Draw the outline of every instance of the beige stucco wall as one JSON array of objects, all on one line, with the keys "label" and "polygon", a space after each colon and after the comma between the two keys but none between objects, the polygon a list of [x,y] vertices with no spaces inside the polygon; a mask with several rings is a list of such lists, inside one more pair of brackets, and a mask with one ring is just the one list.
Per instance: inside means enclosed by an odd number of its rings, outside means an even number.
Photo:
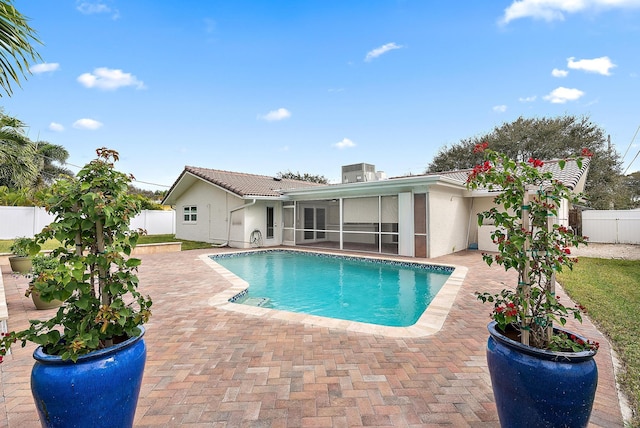
[{"label": "beige stucco wall", "polygon": [[478,233],[478,213],[489,210],[496,205],[493,202],[494,196],[488,196],[486,197],[481,197],[469,198],[471,206],[469,211],[471,212],[469,224],[469,245],[474,244],[478,244],[479,240]]},{"label": "beige stucco wall", "polygon": [[467,249],[467,237],[469,217],[470,198],[464,198],[462,192],[451,191],[450,189],[442,190],[434,187],[427,193],[428,201],[428,215],[429,227],[428,231],[429,251],[428,257],[432,258],[462,250]]},{"label": "beige stucco wall", "polygon": [[[259,231],[261,238],[261,246],[267,247],[281,245],[282,243],[282,229],[283,225],[282,216],[282,203],[279,201],[262,201],[258,200],[255,204],[249,206],[233,215],[241,215],[244,210],[244,224],[242,230],[242,243],[238,242],[232,243],[235,248],[236,245],[241,248],[249,248],[253,246],[250,240],[253,231]],[[274,236],[270,239],[267,238],[267,224],[266,211],[267,207],[274,207]],[[241,239],[236,234],[235,239]]]},{"label": "beige stucco wall", "polygon": [[[478,244],[478,249],[486,251],[497,251],[497,246],[492,243],[490,235],[495,228],[485,219],[484,227],[480,233],[477,221],[477,217],[478,213],[488,210],[496,206],[493,202],[494,196],[477,197],[473,198],[471,209],[472,214],[469,231],[469,244]],[[553,218],[553,222],[565,226],[569,226],[569,211],[570,207],[567,200],[562,200],[558,212],[558,218]]]},{"label": "beige stucco wall", "polygon": [[[180,239],[217,243],[227,242],[227,228],[228,214],[230,209],[240,206],[244,203],[242,199],[223,190],[201,181],[196,181],[190,188],[177,198],[175,206],[176,214],[176,237]],[[197,206],[198,221],[194,223],[184,222],[183,215],[184,206]]]}]

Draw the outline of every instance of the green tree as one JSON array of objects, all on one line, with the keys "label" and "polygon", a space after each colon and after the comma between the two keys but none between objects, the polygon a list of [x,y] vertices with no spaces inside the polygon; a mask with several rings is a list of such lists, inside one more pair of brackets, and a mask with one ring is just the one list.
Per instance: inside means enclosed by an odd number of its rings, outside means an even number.
[{"label": "green tree", "polygon": [[44,142],[32,142],[26,135],[25,131],[26,125],[18,119],[5,114],[0,111],[0,185],[13,190],[27,189],[31,190],[40,189],[49,185],[60,176],[73,176],[72,172],[62,166],[69,157],[68,151],[62,146]]},{"label": "green tree", "polygon": [[36,156],[37,150],[35,146],[27,137],[25,131],[25,124],[16,118],[7,115],[0,111],[0,186],[6,186],[11,189],[17,189],[30,186],[35,181],[38,176],[39,170],[39,165],[36,161]]},{"label": "green tree", "polygon": [[130,185],[128,189],[128,193],[138,200],[141,206],[141,210],[162,210],[165,208],[158,202],[162,200],[162,195],[161,197],[159,191],[153,191],[136,187],[137,186]]},{"label": "green tree", "polygon": [[7,95],[11,96],[13,92],[11,83],[14,82],[20,86],[20,76],[26,78],[27,73],[29,73],[29,62],[34,62],[40,59],[40,55],[34,49],[32,43],[41,44],[34,29],[29,26],[28,21],[29,19],[16,10],[11,0],[0,0],[0,86]]},{"label": "green tree", "polygon": [[504,153],[516,161],[525,162],[530,158],[547,159],[574,157],[580,155],[582,148],[588,148],[594,155],[591,160],[585,190],[589,206],[599,209],[621,208],[629,203],[628,198],[620,195],[626,195],[622,177],[620,156],[611,146],[603,129],[592,123],[588,117],[567,116],[551,118],[519,118],[513,122],[503,124],[487,134],[465,139],[449,147],[445,146],[441,148],[427,168],[427,172],[435,172],[471,168],[482,160],[482,154],[472,152],[476,144],[488,142],[492,150]]},{"label": "green tree", "polygon": [[279,172],[277,175],[278,178],[283,179],[289,179],[309,182],[323,184],[328,184],[328,179],[321,175],[314,175],[307,173],[302,174],[299,172],[286,171],[284,172]]},{"label": "green tree", "polygon": [[70,155],[67,150],[62,146],[46,142],[36,142],[36,161],[39,166],[39,172],[35,182],[36,187],[40,187],[51,184],[58,178],[62,176],[69,177],[73,177],[73,172],[63,166]]},{"label": "green tree", "polygon": [[47,189],[41,189],[35,190],[28,188],[26,188],[11,190],[5,186],[0,186],[0,206],[41,206],[47,195],[46,192]]}]

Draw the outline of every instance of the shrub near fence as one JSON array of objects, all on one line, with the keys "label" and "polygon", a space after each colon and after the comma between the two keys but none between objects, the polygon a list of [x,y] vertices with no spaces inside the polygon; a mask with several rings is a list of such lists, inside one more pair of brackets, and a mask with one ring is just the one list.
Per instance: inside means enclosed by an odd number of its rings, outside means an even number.
[{"label": "shrub near fence", "polygon": [[604,243],[640,244],[640,210],[587,210],[582,212],[582,233],[589,237],[589,242]]},{"label": "shrub near fence", "polygon": [[[12,239],[23,236],[28,237],[32,237],[53,221],[53,216],[46,212],[43,208],[37,207],[24,207],[0,206],[0,239]],[[162,211],[158,210],[143,210],[140,214],[132,219],[131,224],[131,229],[145,229],[149,235],[171,234],[175,234],[175,210]]]}]

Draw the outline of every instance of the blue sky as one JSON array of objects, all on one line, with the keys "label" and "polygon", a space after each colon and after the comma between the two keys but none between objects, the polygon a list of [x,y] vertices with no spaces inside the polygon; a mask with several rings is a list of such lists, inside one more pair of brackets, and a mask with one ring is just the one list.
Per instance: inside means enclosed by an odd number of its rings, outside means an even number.
[{"label": "blue sky", "polygon": [[640,136],[633,138],[640,124],[640,0],[523,0],[519,1],[335,0],[281,1],[15,0],[14,5],[30,19],[44,45],[38,48],[44,63],[32,66],[32,74],[12,96],[0,99],[4,111],[28,124],[30,138],[60,144],[70,152],[69,164],[82,165],[94,158],[96,148],[105,146],[120,151],[119,169],[135,175],[138,187],[161,190],[172,184],[186,165],[269,175],[288,170],[322,175],[338,183],[341,165],[366,162],[391,176],[422,173],[438,149],[522,117],[587,116],[607,133],[624,160],[623,170],[640,170],[640,157],[630,164],[640,149]]}]

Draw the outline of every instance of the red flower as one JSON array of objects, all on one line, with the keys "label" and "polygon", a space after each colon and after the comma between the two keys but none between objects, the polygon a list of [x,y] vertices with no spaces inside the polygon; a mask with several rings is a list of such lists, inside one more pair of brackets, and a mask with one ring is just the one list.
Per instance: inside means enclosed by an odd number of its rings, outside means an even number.
[{"label": "red flower", "polygon": [[492,168],[491,162],[487,160],[483,164],[479,164],[475,166],[474,166],[473,170],[469,173],[467,180],[467,182],[470,182],[475,179],[478,175],[478,174],[490,171]]},{"label": "red flower", "polygon": [[544,164],[544,162],[539,159],[536,159],[532,157],[530,157],[527,162],[532,164],[535,168],[542,167]]},{"label": "red flower", "polygon": [[571,254],[571,252],[570,248],[564,248],[562,251],[566,254]]},{"label": "red flower", "polygon": [[589,158],[593,156],[593,153],[587,148],[582,148],[581,155]]},{"label": "red flower", "polygon": [[481,153],[488,148],[489,144],[488,142],[483,142],[479,144],[476,144],[473,151],[475,153]]}]

